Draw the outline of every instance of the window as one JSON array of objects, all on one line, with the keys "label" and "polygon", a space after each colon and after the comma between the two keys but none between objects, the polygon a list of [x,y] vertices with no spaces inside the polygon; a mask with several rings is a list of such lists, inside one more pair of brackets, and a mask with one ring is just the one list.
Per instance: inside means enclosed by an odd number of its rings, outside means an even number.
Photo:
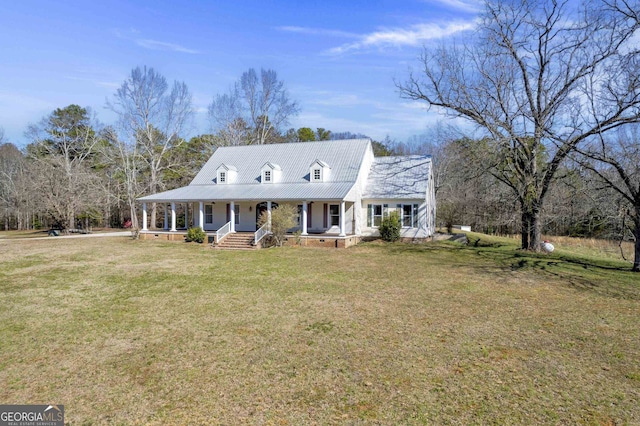
[{"label": "window", "polygon": [[418,212],[419,204],[398,204],[397,207],[401,215],[402,227],[410,227],[414,228],[418,226]]},{"label": "window", "polygon": [[379,227],[383,218],[384,217],[388,216],[388,204],[369,204],[367,207],[367,227]]},{"label": "window", "polygon": [[298,205],[297,208],[297,224],[300,228],[302,225],[302,215],[303,207],[302,205]]},{"label": "window", "polygon": [[205,223],[208,224],[212,224],[213,222],[213,205],[209,204],[210,205],[205,205]]},{"label": "window", "polygon": [[224,172],[220,172],[219,175],[219,183],[225,183],[226,181],[226,173]]},{"label": "window", "polygon": [[313,169],[313,180],[316,181],[320,181],[321,179],[321,170],[319,169]]},{"label": "window", "polygon": [[237,204],[234,205],[234,209],[235,223],[236,225],[240,223],[240,206]]},{"label": "window", "polygon": [[339,205],[331,205],[329,206],[330,220],[330,226],[339,226],[340,222]]},{"label": "window", "polygon": [[269,170],[265,170],[264,173],[264,178],[265,182],[271,182],[271,171]]}]

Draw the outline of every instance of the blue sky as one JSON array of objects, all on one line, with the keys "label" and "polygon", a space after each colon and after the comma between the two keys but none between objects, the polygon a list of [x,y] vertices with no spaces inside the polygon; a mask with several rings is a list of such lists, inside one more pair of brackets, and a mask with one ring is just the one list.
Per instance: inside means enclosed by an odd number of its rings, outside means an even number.
[{"label": "blue sky", "polygon": [[153,67],[169,80],[185,81],[193,94],[197,115],[190,136],[208,132],[206,109],[215,94],[225,92],[249,67],[275,69],[302,111],[291,123],[291,127],[323,127],[336,132],[347,131],[363,133],[380,140],[387,135],[399,141],[424,132],[441,117],[432,112],[427,112],[422,104],[399,99],[393,80],[405,80],[410,67],[419,68],[418,57],[423,46],[441,42],[447,38],[468,36],[480,7],[479,0],[415,0],[233,1],[62,1],[58,2],[22,0],[4,5],[0,20],[0,124],[9,140],[22,147],[28,141],[24,135],[27,125],[38,121],[53,110],[73,103],[92,108],[103,123],[111,123],[115,118],[103,106],[136,66]]}]

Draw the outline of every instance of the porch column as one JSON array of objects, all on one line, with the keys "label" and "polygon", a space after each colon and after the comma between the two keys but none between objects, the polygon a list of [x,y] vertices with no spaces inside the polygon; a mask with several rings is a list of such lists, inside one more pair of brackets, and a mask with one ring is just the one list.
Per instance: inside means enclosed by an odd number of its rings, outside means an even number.
[{"label": "porch column", "polygon": [[301,235],[308,235],[307,222],[307,215],[308,205],[307,201],[304,201],[302,205],[302,226]]},{"label": "porch column", "polygon": [[168,204],[166,203],[164,203],[164,230],[168,230],[169,229],[168,218],[169,215],[167,214],[169,213],[168,208]]},{"label": "porch column", "polygon": [[230,230],[231,232],[235,232],[235,203],[236,202],[232,201],[230,203]]},{"label": "porch column", "polygon": [[198,223],[202,230],[203,229],[204,231],[204,205],[203,201],[200,201],[199,204],[199,218]]},{"label": "porch column", "polygon": [[175,232],[176,230],[176,209],[175,202],[172,202],[171,205],[171,227],[170,231]]},{"label": "porch column", "polygon": [[345,202],[344,200],[340,202],[339,223],[340,221],[340,232],[339,236],[342,237],[346,236],[345,231]]},{"label": "porch column", "polygon": [[268,225],[267,227],[270,232],[271,229],[271,217],[272,207],[272,203],[271,201],[267,201],[267,221]]},{"label": "porch column", "polygon": [[184,217],[185,229],[187,229],[189,228],[188,223],[188,212],[189,204],[191,204],[187,202],[186,204],[185,202],[185,210]]},{"label": "porch column", "polygon": [[148,230],[147,223],[147,207],[146,202],[143,202],[142,207],[142,231],[146,231]]}]

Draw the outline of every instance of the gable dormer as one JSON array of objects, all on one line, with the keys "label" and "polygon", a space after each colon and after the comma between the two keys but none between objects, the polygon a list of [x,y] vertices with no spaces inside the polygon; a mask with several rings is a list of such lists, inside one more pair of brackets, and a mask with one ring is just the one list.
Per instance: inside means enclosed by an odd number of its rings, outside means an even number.
[{"label": "gable dormer", "polygon": [[331,168],[324,162],[318,159],[317,159],[310,165],[309,174],[310,178],[310,182],[314,183],[315,182],[329,182]]},{"label": "gable dormer", "polygon": [[278,183],[281,181],[282,171],[281,167],[278,165],[270,162],[266,162],[261,169],[261,183],[266,184],[274,183]]},{"label": "gable dormer", "polygon": [[230,184],[235,183],[237,175],[237,169],[233,166],[222,164],[218,167],[216,175],[218,180],[216,180],[217,184]]}]

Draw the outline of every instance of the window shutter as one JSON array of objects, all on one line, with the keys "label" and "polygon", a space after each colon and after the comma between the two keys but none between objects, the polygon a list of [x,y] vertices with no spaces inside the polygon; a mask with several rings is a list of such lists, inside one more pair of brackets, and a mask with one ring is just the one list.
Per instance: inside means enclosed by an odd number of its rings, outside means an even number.
[{"label": "window shutter", "polygon": [[227,223],[230,222],[231,217],[230,216],[230,205],[228,202],[226,205],[226,221]]},{"label": "window shutter", "polygon": [[312,226],[312,202],[308,202],[310,203],[307,203],[307,228],[311,228]]},{"label": "window shutter", "polygon": [[418,214],[419,206],[418,204],[414,204],[413,207],[413,227],[418,227],[419,222],[418,219]]},{"label": "window shutter", "polygon": [[367,227],[371,227],[372,225],[372,208],[373,210],[372,204],[368,204],[367,207]]},{"label": "window shutter", "polygon": [[328,204],[326,203],[324,203],[323,214],[323,226],[325,229],[328,228]]}]

